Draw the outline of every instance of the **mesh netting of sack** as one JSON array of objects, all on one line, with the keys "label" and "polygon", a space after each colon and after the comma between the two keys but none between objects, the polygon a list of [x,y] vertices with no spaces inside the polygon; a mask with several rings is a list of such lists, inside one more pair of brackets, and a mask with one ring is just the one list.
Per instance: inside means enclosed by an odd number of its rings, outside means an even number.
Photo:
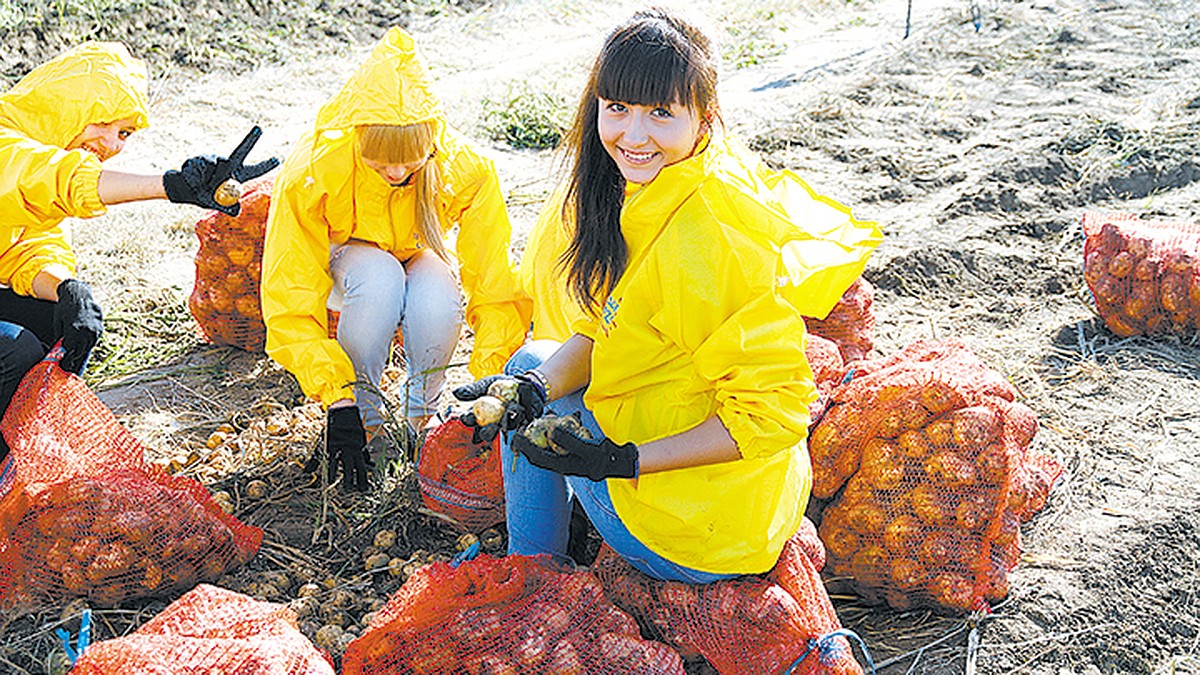
[{"label": "mesh netting of sack", "polygon": [[898,354],[863,367],[864,374],[835,389],[832,404],[809,438],[814,472],[813,497],[831,500],[821,512],[820,535],[828,550],[830,573],[863,597],[901,609],[919,606],[954,612],[982,609],[1008,595],[1007,576],[1020,556],[1019,526],[1042,508],[1062,468],[1055,460],[1029,448],[1037,430],[1036,413],[1015,399],[1017,392],[998,372],[987,366],[960,341],[917,341]]},{"label": "mesh netting of sack", "polygon": [[392,673],[456,674],[460,673],[557,674],[591,673],[600,675],[642,673],[684,675],[681,657],[667,645],[641,638],[635,621],[607,600],[599,581],[589,570],[566,570],[546,556],[509,556],[498,558],[484,555],[456,566],[437,562],[417,570],[378,613],[365,633],[348,646],[342,661],[345,675]]},{"label": "mesh netting of sack", "polygon": [[814,424],[822,418],[831,398],[833,389],[842,383],[847,371],[846,366],[836,343],[825,338],[810,333],[806,335],[805,356],[812,372],[818,392],[818,399],[809,406],[810,421]]},{"label": "mesh netting of sack", "polygon": [[499,436],[491,442],[473,443],[472,437],[473,430],[457,418],[452,418],[429,431],[420,449],[417,464],[418,485],[426,508],[450,518],[463,530],[478,531],[504,521],[504,493]]},{"label": "mesh netting of sack", "polygon": [[852,674],[862,672],[845,637],[835,635],[842,627],[820,576],[826,555],[812,523],[805,519],[802,529],[787,542],[775,567],[769,573],[759,576],[750,575],[703,585],[661,581],[643,574],[604,544],[591,568],[610,599],[638,621],[644,634],[675,647],[689,665],[706,664],[724,675],[779,673],[809,674],[826,673]]},{"label": "mesh netting of sack", "polygon": [[144,449],[79,377],[62,371],[50,358],[32,369],[21,382],[0,426],[11,449],[9,475],[0,494],[0,537],[11,543],[0,555],[0,607],[86,597],[98,605],[113,605],[129,598],[160,596],[191,589],[199,581],[211,581],[248,561],[259,548],[264,533],[224,512],[199,481],[171,475],[144,460]]},{"label": "mesh netting of sack", "polygon": [[874,348],[873,334],[876,321],[873,309],[875,289],[865,278],[859,277],[845,292],[831,311],[824,319],[805,317],[806,327],[810,333],[832,341],[838,346],[841,355],[846,364],[870,357]]},{"label": "mesh netting of sack", "polygon": [[1110,330],[1120,336],[1171,334],[1189,336],[1200,330],[1200,225],[1142,220],[1132,213],[1104,214],[1089,212],[1084,214],[1082,224],[1084,236],[1084,275],[1099,314]]},{"label": "mesh netting of sack", "polygon": [[189,308],[207,339],[214,344],[232,346],[248,351],[260,352],[264,350],[266,333],[261,311],[260,288],[263,243],[274,178],[266,177],[246,184],[240,200],[241,209],[238,216],[230,216],[215,210],[196,222],[194,229],[200,245],[194,260],[196,269],[194,287],[189,299]]},{"label": "mesh netting of sack", "polygon": [[299,631],[296,614],[284,605],[262,601],[215,586],[201,584],[179,598],[131,634],[91,644],[76,661],[71,672],[80,675],[122,673],[154,673],[164,675],[191,673],[237,673],[241,675],[332,675],[335,671],[331,657],[316,646]]}]

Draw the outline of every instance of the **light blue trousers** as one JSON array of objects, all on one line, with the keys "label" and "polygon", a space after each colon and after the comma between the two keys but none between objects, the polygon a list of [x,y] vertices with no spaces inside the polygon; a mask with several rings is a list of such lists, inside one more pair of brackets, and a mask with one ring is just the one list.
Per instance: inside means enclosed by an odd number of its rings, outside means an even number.
[{"label": "light blue trousers", "polygon": [[[637,569],[657,579],[693,583],[708,583],[737,576],[708,573],[681,566],[652,551],[630,533],[614,509],[605,481],[592,481],[586,477],[566,476],[534,466],[520,455],[516,459],[506,437],[501,444],[509,554],[533,555],[545,553],[565,559],[568,540],[572,498],[579,500],[591,522],[608,545]],[[557,342],[542,340],[527,343],[506,363],[505,372],[512,375],[537,367],[561,345]],[[604,437],[591,412],[584,407],[583,389],[550,402],[548,409],[559,416],[580,412],[583,425],[598,439]]]},{"label": "light blue trousers", "polygon": [[[331,248],[330,269],[334,284],[328,303],[329,308],[340,312],[337,339],[353,363],[357,380],[379,387],[384,368],[389,359],[392,341],[398,327],[402,331],[406,374],[405,417],[416,418],[434,414],[445,378],[445,370],[455,349],[463,319],[462,300],[454,273],[448,264],[431,251],[423,249],[404,264],[390,253],[367,244],[348,243]],[[355,394],[366,426],[382,424],[384,404],[380,396],[368,387],[356,387]]]}]

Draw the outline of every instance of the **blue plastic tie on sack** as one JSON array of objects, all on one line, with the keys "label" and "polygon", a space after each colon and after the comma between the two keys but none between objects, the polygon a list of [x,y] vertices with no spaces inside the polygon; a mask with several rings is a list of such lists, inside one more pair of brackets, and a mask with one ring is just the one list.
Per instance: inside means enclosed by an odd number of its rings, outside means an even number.
[{"label": "blue plastic tie on sack", "polygon": [[80,633],[76,647],[72,649],[71,640],[71,636],[69,632],[63,628],[59,628],[55,631],[61,641],[67,656],[69,663],[73,666],[78,658],[82,655],[90,643],[91,621],[91,613],[90,609],[84,609],[82,613]]},{"label": "blue plastic tie on sack", "polygon": [[474,559],[480,551],[480,543],[476,540],[460,553],[456,554],[449,564],[452,568],[457,568],[462,562]]},{"label": "blue plastic tie on sack", "polygon": [[868,664],[870,673],[875,674],[876,668],[868,648],[864,641],[852,630],[842,628],[816,638],[810,638],[807,643],[807,649],[785,670],[785,675],[791,675],[802,662],[811,654],[815,652],[823,666],[833,666],[837,660],[846,656],[845,649],[835,638],[843,637],[857,642]]},{"label": "blue plastic tie on sack", "polygon": [[853,380],[853,379],[856,374],[857,370],[857,366],[851,366],[844,375],[841,381],[841,384],[846,384]]}]

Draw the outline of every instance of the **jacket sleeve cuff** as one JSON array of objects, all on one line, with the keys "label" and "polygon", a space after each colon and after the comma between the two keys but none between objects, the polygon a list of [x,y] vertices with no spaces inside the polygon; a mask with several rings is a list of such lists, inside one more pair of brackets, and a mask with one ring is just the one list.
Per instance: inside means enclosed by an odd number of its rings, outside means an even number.
[{"label": "jacket sleeve cuff", "polygon": [[72,204],[74,217],[87,218],[94,217],[106,214],[107,206],[101,201],[99,193],[99,181],[102,170],[100,163],[93,157],[89,156],[77,167],[72,180]]}]

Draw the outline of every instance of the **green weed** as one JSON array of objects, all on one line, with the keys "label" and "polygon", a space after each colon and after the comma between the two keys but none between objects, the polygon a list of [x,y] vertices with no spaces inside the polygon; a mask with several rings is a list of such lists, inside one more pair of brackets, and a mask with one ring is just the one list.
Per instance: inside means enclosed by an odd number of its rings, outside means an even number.
[{"label": "green weed", "polygon": [[484,131],[493,140],[507,143],[517,149],[550,149],[556,147],[569,124],[570,108],[565,98],[527,83],[511,83],[502,99],[486,98],[482,101]]}]

